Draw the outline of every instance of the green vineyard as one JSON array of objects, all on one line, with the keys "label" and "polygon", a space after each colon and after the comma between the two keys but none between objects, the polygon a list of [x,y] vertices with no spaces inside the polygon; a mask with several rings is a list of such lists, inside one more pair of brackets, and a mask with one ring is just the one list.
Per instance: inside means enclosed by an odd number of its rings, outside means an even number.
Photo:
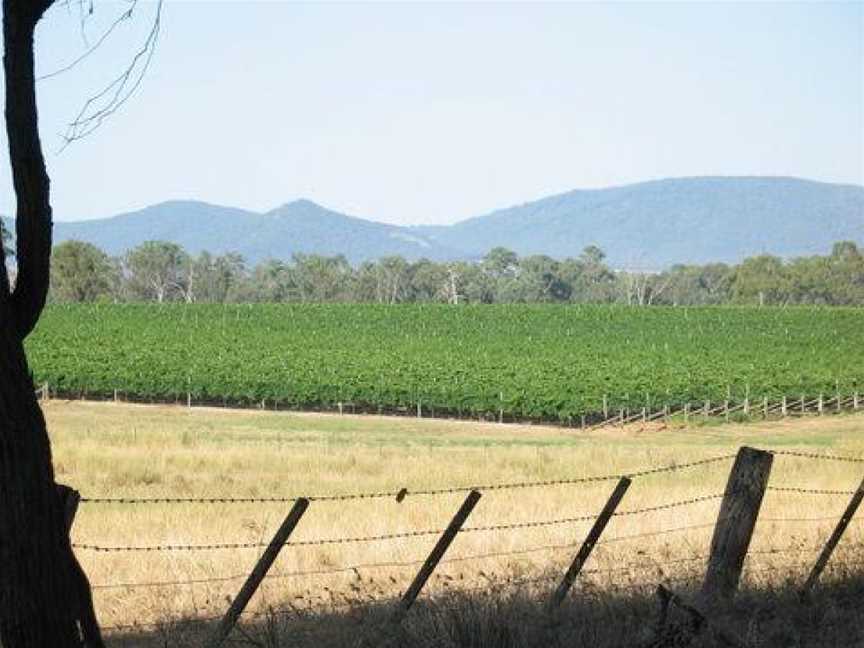
[{"label": "green vineyard", "polygon": [[601,412],[605,401],[608,409],[673,406],[713,400],[848,393],[858,388],[864,376],[864,310],[832,308],[634,308],[607,306],[484,305],[189,305],[82,305],[49,307],[27,345],[35,381],[65,396],[107,398],[117,390],[130,399],[244,405],[299,409],[334,409],[341,403],[361,411],[414,411],[419,404],[425,414],[453,414],[564,421]]}]

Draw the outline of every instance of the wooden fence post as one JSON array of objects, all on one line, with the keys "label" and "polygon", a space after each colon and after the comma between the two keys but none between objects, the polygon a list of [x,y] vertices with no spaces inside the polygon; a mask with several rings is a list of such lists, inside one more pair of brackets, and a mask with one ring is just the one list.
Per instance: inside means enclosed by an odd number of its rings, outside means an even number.
[{"label": "wooden fence post", "polygon": [[710,400],[706,400],[704,404],[704,408],[703,415],[708,418],[710,411]]},{"label": "wooden fence post", "polygon": [[708,567],[702,589],[704,597],[718,596],[725,599],[733,598],[738,585],[743,565],[767,485],[773,461],[771,453],[743,446],[738,452],[729,477],[712,539]]},{"label": "wooden fence post", "polygon": [[232,630],[249,601],[256,591],[283,547],[310,504],[307,498],[299,498],[297,500],[245,582],[237,596],[220,622],[213,636],[208,644],[208,648],[217,648],[221,646]]},{"label": "wooden fence post", "polygon": [[801,591],[802,596],[807,596],[814,586],[829,560],[833,552],[864,498],[864,481],[862,481],[850,501],[812,569]]},{"label": "wooden fence post", "polygon": [[63,484],[56,484],[56,490],[62,506],[63,510],[65,526],[67,535],[70,533],[80,501],[80,493],[68,486]]},{"label": "wooden fence post", "polygon": [[763,398],[763,416],[766,420],[768,417],[768,407],[769,409],[768,401],[768,397],[766,396],[764,397]]},{"label": "wooden fence post", "polygon": [[406,591],[393,614],[391,622],[398,623],[413,604],[425,584],[431,575],[481,497],[481,493],[473,489],[468,495],[459,509],[447,527]]},{"label": "wooden fence post", "polygon": [[781,412],[784,419],[787,415],[787,397],[784,395],[782,399]]},{"label": "wooden fence post", "polygon": [[604,420],[608,419],[609,418],[608,413],[608,400],[606,395],[604,393],[603,400],[603,406]]},{"label": "wooden fence post", "polygon": [[854,410],[858,410],[859,406],[859,399],[857,390],[856,390],[853,395],[853,408]]},{"label": "wooden fence post", "polygon": [[818,411],[819,415],[823,415],[824,413],[824,405],[823,394],[821,393],[819,394],[818,403]]},{"label": "wooden fence post", "polygon": [[622,476],[601,512],[595,521],[580,549],[558,587],[552,595],[548,604],[549,609],[558,607],[564,599],[591,553],[598,540],[631,484],[631,479]]}]

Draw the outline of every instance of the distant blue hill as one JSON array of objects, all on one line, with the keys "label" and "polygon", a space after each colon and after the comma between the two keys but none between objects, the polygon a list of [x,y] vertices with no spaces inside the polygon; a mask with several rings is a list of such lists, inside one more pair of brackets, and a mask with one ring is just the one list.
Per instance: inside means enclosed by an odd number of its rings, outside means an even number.
[{"label": "distant blue hill", "polygon": [[577,190],[504,209],[447,226],[400,227],[348,216],[302,199],[263,214],[192,201],[161,203],[138,211],[99,220],[55,223],[55,242],[71,239],[89,240],[114,256],[149,239],[173,240],[191,252],[239,252],[252,264],[267,258],[289,259],[292,253],[343,254],[353,264],[390,255],[438,260],[479,258],[494,246],[504,246],[522,254],[545,254],[558,258],[578,255],[587,244],[602,247],[614,267],[661,268],[675,263],[734,262],[762,252],[788,257],[827,253],[836,240],[852,240],[864,246],[864,187],[773,177],[699,177],[661,180],[604,189]]},{"label": "distant blue hill", "polygon": [[864,187],[823,183],[791,178],[741,177],[705,177],[661,180],[598,190],[577,190],[490,213],[446,227],[420,227],[417,232],[443,245],[457,247],[468,253],[481,253],[498,244],[523,254],[545,254],[558,258],[577,255],[586,245],[595,244],[605,251],[614,267],[665,267],[675,263],[734,262],[763,252],[788,257],[827,253],[835,240],[852,240],[864,245]]}]

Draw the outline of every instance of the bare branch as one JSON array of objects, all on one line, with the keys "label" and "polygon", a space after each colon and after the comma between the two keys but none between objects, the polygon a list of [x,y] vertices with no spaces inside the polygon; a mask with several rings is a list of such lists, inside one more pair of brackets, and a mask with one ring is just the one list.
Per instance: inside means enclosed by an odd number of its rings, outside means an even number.
[{"label": "bare branch", "polygon": [[129,66],[100,92],[87,100],[75,119],[70,123],[64,136],[64,148],[73,142],[88,136],[100,127],[105,120],[112,115],[131,98],[141,84],[152,61],[161,27],[161,16],[164,0],[158,0],[153,24],[143,45],[133,58]]},{"label": "bare branch", "polygon": [[138,0],[133,0],[130,8],[121,14],[99,38],[97,41],[78,57],[68,64],[49,73],[37,77],[37,81],[47,80],[62,74],[71,70],[94,53],[108,38],[120,24],[132,18],[135,7],[137,6]]}]

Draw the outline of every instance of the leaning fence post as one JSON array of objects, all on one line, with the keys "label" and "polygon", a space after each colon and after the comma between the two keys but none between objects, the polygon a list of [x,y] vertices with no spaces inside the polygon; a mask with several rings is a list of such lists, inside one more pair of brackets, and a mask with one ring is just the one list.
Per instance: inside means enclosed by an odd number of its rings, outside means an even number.
[{"label": "leaning fence post", "polygon": [[233,628],[249,601],[256,591],[291,534],[309,506],[309,499],[299,497],[262,555],[218,626],[210,642],[207,644],[208,648],[217,648],[221,646]]},{"label": "leaning fence post", "polygon": [[548,608],[552,609],[559,606],[566,596],[612,516],[623,498],[631,483],[630,479],[622,476],[601,512],[595,521],[580,549],[558,587],[552,595],[548,603]]},{"label": "leaning fence post", "polygon": [[455,537],[481,497],[481,493],[473,489],[468,495],[459,509],[439,539],[403,596],[392,616],[391,622],[398,623],[413,604],[425,584],[446,552]]},{"label": "leaning fence post", "polygon": [[770,474],[773,458],[771,453],[743,446],[738,452],[729,477],[712,539],[708,567],[702,589],[703,596],[717,595],[723,598],[731,598],[737,589],[745,557],[750,543]]},{"label": "leaning fence post", "polygon": [[828,562],[833,552],[857,510],[864,496],[864,482],[863,480],[853,495],[849,503],[819,556],[802,588],[801,593],[804,596],[808,595],[814,586]]}]

